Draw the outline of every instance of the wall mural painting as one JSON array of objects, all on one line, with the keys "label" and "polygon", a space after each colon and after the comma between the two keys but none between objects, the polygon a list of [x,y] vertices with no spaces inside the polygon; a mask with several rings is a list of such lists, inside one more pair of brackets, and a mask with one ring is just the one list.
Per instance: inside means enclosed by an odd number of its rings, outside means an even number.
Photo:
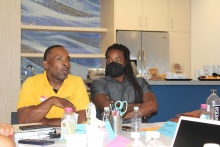
[{"label": "wall mural painting", "polygon": [[[22,0],[21,13],[21,21],[23,25],[51,26],[77,27],[98,28],[100,27],[100,11],[99,0],[52,0],[48,1],[42,0]],[[63,45],[67,49],[70,54],[100,54],[100,33],[86,33],[51,31],[40,31],[22,30],[21,43],[21,53],[43,53],[47,47],[57,44]],[[71,68],[70,73],[76,75],[80,76],[85,80],[87,76],[88,68],[96,68],[101,67],[104,59],[92,58],[71,58]],[[27,77],[38,73],[42,73],[44,69],[42,65],[43,58],[31,57],[27,58],[22,56],[21,61],[21,82],[23,82]]]}]

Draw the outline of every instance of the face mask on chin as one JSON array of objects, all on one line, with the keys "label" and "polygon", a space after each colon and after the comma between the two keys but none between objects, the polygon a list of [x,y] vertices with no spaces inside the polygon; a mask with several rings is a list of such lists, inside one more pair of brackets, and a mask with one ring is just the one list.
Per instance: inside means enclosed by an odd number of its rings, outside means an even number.
[{"label": "face mask on chin", "polygon": [[112,62],[108,64],[106,69],[107,73],[108,74],[112,77],[115,77],[113,78],[121,76],[123,73],[124,69],[122,65],[116,62]]}]

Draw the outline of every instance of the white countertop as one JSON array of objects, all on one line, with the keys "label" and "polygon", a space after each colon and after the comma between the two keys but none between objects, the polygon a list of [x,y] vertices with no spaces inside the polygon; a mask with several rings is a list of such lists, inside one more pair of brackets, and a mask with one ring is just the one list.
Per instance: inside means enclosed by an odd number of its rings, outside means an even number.
[{"label": "white countertop", "polygon": [[[147,82],[151,85],[168,85],[166,86],[173,85],[205,85],[203,86],[208,85],[220,85],[220,81],[201,81],[197,80],[185,81],[168,81],[164,80],[166,81],[149,81]],[[88,79],[83,81],[86,83],[92,83],[92,80],[90,79]]]},{"label": "white countertop", "polygon": [[151,85],[220,85],[220,81],[202,81],[196,80],[193,80],[189,81],[149,81],[147,82]]}]

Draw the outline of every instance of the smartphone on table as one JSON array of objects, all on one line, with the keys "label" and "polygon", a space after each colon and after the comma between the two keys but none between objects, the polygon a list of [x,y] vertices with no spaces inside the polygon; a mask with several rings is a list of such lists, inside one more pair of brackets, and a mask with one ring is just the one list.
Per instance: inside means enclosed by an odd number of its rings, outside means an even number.
[{"label": "smartphone on table", "polygon": [[50,125],[29,125],[25,126],[19,126],[19,129],[22,130],[30,130],[37,129],[50,128]]},{"label": "smartphone on table", "polygon": [[23,144],[38,145],[42,145],[42,146],[54,144],[56,142],[51,140],[36,139],[21,139],[23,140],[19,140],[18,143]]},{"label": "smartphone on table", "polygon": [[129,126],[122,126],[122,131],[131,131],[131,127]]}]

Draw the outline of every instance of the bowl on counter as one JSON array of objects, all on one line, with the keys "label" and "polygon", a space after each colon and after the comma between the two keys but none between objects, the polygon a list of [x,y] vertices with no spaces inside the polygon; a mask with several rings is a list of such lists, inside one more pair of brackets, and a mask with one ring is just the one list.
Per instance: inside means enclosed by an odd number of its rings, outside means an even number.
[{"label": "bowl on counter", "polygon": [[92,79],[96,79],[100,78],[105,77],[105,69],[103,68],[91,68],[89,69],[88,70],[88,78]]},{"label": "bowl on counter", "polygon": [[145,80],[149,80],[151,78],[150,75],[143,75],[139,74],[135,76],[137,77],[141,77],[145,79]]}]

